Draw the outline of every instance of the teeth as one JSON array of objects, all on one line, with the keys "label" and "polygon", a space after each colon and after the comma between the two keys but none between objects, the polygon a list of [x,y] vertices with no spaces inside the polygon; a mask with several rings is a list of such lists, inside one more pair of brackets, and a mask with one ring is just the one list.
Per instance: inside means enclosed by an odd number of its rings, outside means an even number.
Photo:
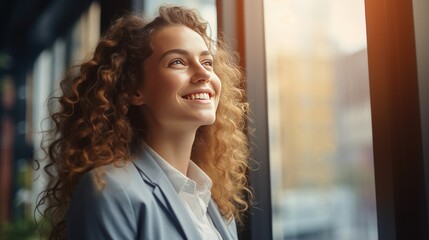
[{"label": "teeth", "polygon": [[196,94],[191,94],[184,97],[188,100],[208,100],[210,99],[210,95],[207,93],[194,93]]}]

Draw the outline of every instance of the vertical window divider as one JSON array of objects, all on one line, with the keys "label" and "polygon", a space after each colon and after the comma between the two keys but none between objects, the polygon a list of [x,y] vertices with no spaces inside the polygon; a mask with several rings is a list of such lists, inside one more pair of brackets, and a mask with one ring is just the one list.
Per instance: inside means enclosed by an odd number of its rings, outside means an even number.
[{"label": "vertical window divider", "polygon": [[245,220],[244,225],[239,233],[240,239],[272,239],[272,217],[269,154],[268,129],[268,119],[266,81],[266,72],[263,6],[263,0],[239,0],[235,1],[223,0],[217,0],[216,4],[218,11],[218,25],[219,29],[223,34],[223,40],[232,45],[231,47],[238,52],[241,58],[239,63],[245,72],[246,80],[245,84],[247,99],[250,105],[250,120],[248,121],[249,133],[249,138],[251,150],[250,160],[252,169],[249,173],[250,186],[253,193],[253,205],[249,210]]},{"label": "vertical window divider", "polygon": [[425,179],[421,128],[419,104],[419,95],[413,17],[412,1],[391,0],[380,0],[378,1],[365,1],[367,28],[369,73],[374,152],[374,160],[378,223],[379,239],[383,240],[402,239],[429,239],[428,226],[428,204],[425,192]]},{"label": "vertical window divider", "polygon": [[263,0],[246,0],[244,3],[244,23],[245,61],[246,67],[245,71],[247,80],[247,95],[250,106],[250,115],[249,128],[251,131],[250,138],[252,151],[251,154],[251,161],[257,162],[251,166],[255,169],[249,173],[251,187],[254,189],[254,206],[250,212],[250,223],[251,239],[272,239],[272,233],[271,191],[270,180],[269,148],[268,125],[267,94],[266,67],[264,23],[263,8]]}]

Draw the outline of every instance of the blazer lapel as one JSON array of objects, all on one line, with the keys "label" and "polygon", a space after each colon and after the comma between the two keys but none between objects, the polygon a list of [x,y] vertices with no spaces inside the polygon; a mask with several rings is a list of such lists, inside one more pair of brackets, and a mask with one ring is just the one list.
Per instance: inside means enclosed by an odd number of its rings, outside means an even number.
[{"label": "blazer lapel", "polygon": [[211,200],[210,200],[208,208],[208,213],[212,219],[213,223],[221,235],[224,240],[228,239],[237,239],[236,231],[235,220],[231,220],[233,221],[227,226],[227,224],[224,219],[221,215],[216,204]]},{"label": "blazer lapel", "polygon": [[141,173],[144,180],[154,187],[153,192],[154,195],[157,200],[166,210],[175,223],[178,228],[182,230],[185,239],[202,239],[198,232],[198,231],[192,223],[192,220],[174,188],[162,170],[153,158],[154,157],[145,150],[142,154],[139,160],[132,161]]}]

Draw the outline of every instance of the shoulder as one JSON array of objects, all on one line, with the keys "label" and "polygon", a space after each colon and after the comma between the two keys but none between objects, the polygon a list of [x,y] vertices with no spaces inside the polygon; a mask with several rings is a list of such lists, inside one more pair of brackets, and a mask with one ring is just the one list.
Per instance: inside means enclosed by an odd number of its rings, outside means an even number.
[{"label": "shoulder", "polygon": [[121,184],[126,184],[133,179],[134,175],[137,174],[133,168],[132,162],[128,162],[120,165],[110,164],[103,166],[98,167],[91,170],[83,174],[79,181],[79,185],[86,184],[97,184],[99,180],[106,183]]},{"label": "shoulder", "polygon": [[[97,216],[105,216],[107,220],[110,217],[127,216],[126,219],[137,215],[138,208],[143,204],[150,199],[150,195],[151,190],[145,186],[144,182],[132,162],[129,162],[124,165],[118,166],[112,164],[96,168],[84,174],[79,181],[73,193],[69,210],[69,220],[77,220],[83,217],[86,219],[97,219]],[[74,215],[78,213],[79,216]]]},{"label": "shoulder", "polygon": [[129,195],[137,187],[142,188],[143,179],[141,175],[132,162],[131,161],[124,164],[119,165],[111,164],[95,168],[88,172],[83,175],[79,181],[78,186],[77,184],[76,192],[81,193],[87,193],[94,197],[99,197],[107,195],[113,195],[111,197],[123,197],[124,194]]},{"label": "shoulder", "polygon": [[[122,166],[108,165],[96,168],[84,174],[81,178],[73,194],[67,216],[67,234],[72,239],[97,239],[101,236],[112,239],[129,239],[137,233],[137,227],[138,209],[136,189],[140,184],[140,189],[144,189],[141,177],[131,162]],[[140,198],[139,200],[140,205],[145,203]]]}]

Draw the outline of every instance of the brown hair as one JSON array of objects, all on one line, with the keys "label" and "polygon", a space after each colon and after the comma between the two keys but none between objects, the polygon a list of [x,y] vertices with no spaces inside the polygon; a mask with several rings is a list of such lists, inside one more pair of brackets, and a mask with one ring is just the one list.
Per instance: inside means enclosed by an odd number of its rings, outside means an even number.
[{"label": "brown hair", "polygon": [[245,132],[247,105],[243,91],[240,87],[243,80],[243,74],[237,64],[237,58],[229,52],[221,40],[214,42],[207,34],[207,22],[201,19],[196,11],[182,7],[166,6],[160,8],[158,17],[148,23],[136,15],[128,15],[116,20],[99,42],[91,59],[79,65],[80,72],[74,77],[67,77],[61,82],[62,96],[50,100],[58,100],[60,104],[59,110],[51,115],[54,125],[49,138],[44,141],[49,143],[46,149],[48,162],[44,169],[47,174],[48,184],[37,204],[38,209],[44,206],[43,217],[50,225],[50,239],[65,239],[65,220],[72,194],[81,176],[88,171],[97,167],[113,163],[119,165],[130,160],[133,148],[137,146],[142,133],[133,122],[133,107],[128,103],[141,77],[138,72],[144,60],[151,55],[152,51],[150,43],[153,32],[170,25],[185,25],[202,36],[214,54],[214,70],[222,82],[222,90],[215,123],[198,129],[192,151],[192,158],[213,180],[212,196],[219,208],[222,215],[227,219],[236,218],[240,221],[240,214],[248,208],[248,203],[244,197],[251,192],[246,186],[247,182],[246,173],[248,169],[248,144]]}]

